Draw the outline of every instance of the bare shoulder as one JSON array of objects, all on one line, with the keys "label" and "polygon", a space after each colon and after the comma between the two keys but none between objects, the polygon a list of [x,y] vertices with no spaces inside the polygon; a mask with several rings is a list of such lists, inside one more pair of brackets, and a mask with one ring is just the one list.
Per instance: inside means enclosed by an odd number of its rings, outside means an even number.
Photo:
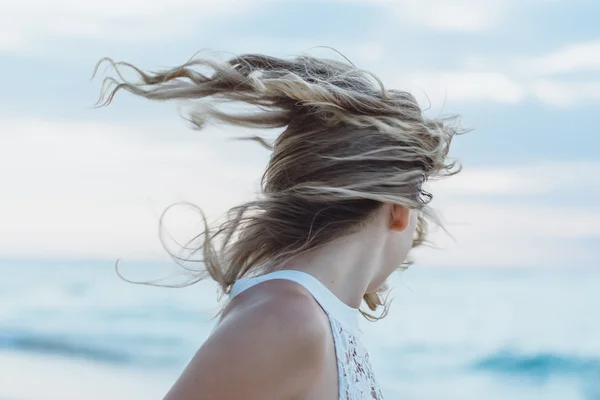
[{"label": "bare shoulder", "polygon": [[326,334],[328,321],[326,315],[311,295],[300,285],[287,280],[270,280],[262,283],[248,289],[234,298],[224,312],[222,321],[220,326],[226,327],[228,323],[249,323],[256,324],[261,321],[263,327],[277,327],[284,330],[293,335],[301,335],[306,338]]},{"label": "bare shoulder", "polygon": [[316,302],[301,286],[289,281],[275,280],[261,283],[240,294],[229,304],[217,329],[199,350],[178,382],[167,396],[167,400],[178,400],[218,398],[271,399],[290,399],[300,397],[313,379],[324,369],[326,348],[329,342],[329,329],[327,317]]},{"label": "bare shoulder", "polygon": [[239,338],[245,342],[249,338],[254,339],[256,344],[265,343],[265,353],[276,353],[282,355],[288,353],[293,357],[294,365],[299,366],[300,361],[315,361],[316,357],[310,356],[320,356],[323,345],[327,343],[329,338],[329,323],[326,315],[311,295],[303,288],[294,282],[283,280],[273,280],[262,283],[250,288],[234,298],[225,311],[221,322],[215,333],[215,337],[224,336],[234,338]]}]

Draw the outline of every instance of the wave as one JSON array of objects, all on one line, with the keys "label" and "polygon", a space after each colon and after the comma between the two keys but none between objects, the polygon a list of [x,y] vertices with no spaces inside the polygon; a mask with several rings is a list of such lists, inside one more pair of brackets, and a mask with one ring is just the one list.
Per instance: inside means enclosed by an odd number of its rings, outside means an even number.
[{"label": "wave", "polygon": [[[114,364],[142,364],[146,366],[162,366],[171,365],[178,361],[167,348],[160,349],[153,340],[141,340],[135,345],[130,338],[107,340],[96,342],[91,338],[77,338],[53,334],[13,331],[0,331],[0,349],[6,349],[39,354],[83,359]],[[116,345],[109,345],[112,341]]]},{"label": "wave", "polygon": [[476,370],[541,379],[546,379],[552,376],[561,375],[581,378],[592,377],[600,378],[600,358],[550,353],[545,353],[525,354],[512,351],[501,351],[473,362],[471,367]]}]

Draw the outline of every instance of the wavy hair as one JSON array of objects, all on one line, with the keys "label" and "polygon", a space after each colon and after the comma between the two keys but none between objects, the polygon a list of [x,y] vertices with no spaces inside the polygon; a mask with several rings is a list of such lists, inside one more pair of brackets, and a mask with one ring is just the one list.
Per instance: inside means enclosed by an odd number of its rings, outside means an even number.
[{"label": "wavy hair", "polygon": [[[210,120],[248,128],[284,128],[273,144],[257,135],[252,138],[271,150],[271,157],[261,182],[261,193],[257,199],[232,208],[222,225],[212,228],[205,222],[205,230],[195,238],[202,241],[192,252],[201,254],[202,268],[192,283],[209,276],[219,284],[224,293],[228,293],[235,281],[243,277],[268,272],[292,258],[356,230],[386,202],[420,210],[414,247],[425,243],[428,225],[433,216],[428,207],[432,195],[423,190],[424,180],[456,174],[461,167],[447,156],[453,136],[462,132],[457,117],[430,119],[425,117],[415,98],[406,91],[386,89],[377,77],[346,62],[303,55],[287,59],[258,54],[246,54],[227,59],[193,58],[180,66],[156,72],[145,72],[131,64],[104,58],[96,67],[108,62],[118,76],[105,78],[98,106],[110,105],[116,93],[123,90],[151,100],[208,100],[203,106],[196,101],[186,117],[199,130]],[[364,295],[364,303],[372,312],[385,303],[382,290]],[[225,111],[214,106],[224,103],[238,103],[253,106],[253,112]],[[135,83],[122,76],[123,68],[133,70],[140,78]],[[368,311],[360,310],[365,316],[375,319]]]}]

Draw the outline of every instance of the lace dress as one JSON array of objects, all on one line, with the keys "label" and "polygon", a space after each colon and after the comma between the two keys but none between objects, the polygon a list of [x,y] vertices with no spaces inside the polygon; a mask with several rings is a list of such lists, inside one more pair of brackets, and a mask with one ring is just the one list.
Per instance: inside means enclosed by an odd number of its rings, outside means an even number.
[{"label": "lace dress", "polygon": [[383,400],[384,398],[373,373],[368,353],[360,341],[360,331],[358,327],[358,310],[347,305],[338,298],[318,280],[311,275],[298,271],[288,270],[274,272],[263,276],[239,280],[235,283],[230,294],[232,298],[247,289],[257,284],[268,280],[279,279],[289,280],[297,283],[304,287],[315,299],[326,312],[330,322],[334,340],[338,372],[339,400]]}]

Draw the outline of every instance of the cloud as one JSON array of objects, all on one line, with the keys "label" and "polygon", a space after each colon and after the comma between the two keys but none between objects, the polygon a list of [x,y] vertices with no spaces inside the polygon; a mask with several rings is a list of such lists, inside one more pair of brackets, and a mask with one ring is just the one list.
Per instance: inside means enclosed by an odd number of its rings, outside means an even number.
[{"label": "cloud", "polygon": [[600,98],[600,77],[576,81],[563,79],[559,80],[528,75],[520,71],[500,71],[459,69],[459,70],[407,72],[399,77],[390,76],[383,81],[390,82],[387,86],[404,89],[413,93],[421,105],[426,107],[431,104],[436,107],[448,104],[481,102],[503,104],[518,104],[528,99],[532,99],[553,107],[567,107],[586,102],[598,102]]},{"label": "cloud", "polygon": [[[192,139],[176,140],[177,129],[170,128],[173,137],[169,140],[154,138],[156,129],[92,123],[62,122],[37,119],[2,120],[0,159],[0,169],[11,172],[2,176],[3,195],[0,199],[0,253],[5,255],[42,256],[133,257],[153,257],[162,253],[158,240],[158,217],[166,207],[175,202],[188,201],[198,204],[213,218],[244,199],[250,198],[257,187],[262,169],[261,151],[255,162],[233,152],[231,160],[219,160],[217,144],[209,145],[210,130]],[[200,218],[197,213],[177,209],[166,221],[184,236],[191,230],[199,229]]]},{"label": "cloud", "polygon": [[521,198],[525,196],[573,193],[579,192],[583,186],[600,197],[600,162],[591,161],[569,162],[554,161],[550,162],[526,165],[499,167],[481,167],[474,169],[467,168],[455,177],[435,182],[430,185],[432,190],[441,195],[457,197],[488,196],[500,196],[504,198],[508,196],[517,196]]},{"label": "cloud", "polygon": [[9,51],[37,50],[42,41],[49,38],[64,38],[77,37],[137,42],[150,40],[167,39],[184,34],[187,30],[204,22],[208,22],[217,16],[225,16],[245,11],[251,4],[238,0],[211,1],[207,0],[175,0],[167,2],[152,2],[137,0],[109,0],[100,2],[71,0],[24,0],[0,2],[0,24],[3,28],[3,34],[0,40],[0,50]]},{"label": "cloud", "polygon": [[600,40],[596,40],[571,44],[561,49],[539,56],[527,58],[518,62],[519,67],[527,69],[542,74],[549,74],[570,73],[596,71],[600,71]]},{"label": "cloud", "polygon": [[434,30],[472,32],[486,30],[496,26],[504,19],[505,14],[510,7],[510,2],[463,0],[406,0],[396,3],[395,14],[401,21],[423,26]]},{"label": "cloud", "polygon": [[[3,28],[3,34],[0,40],[0,50],[7,51],[39,50],[43,43],[49,39],[66,39],[74,37],[138,43],[150,40],[170,40],[187,34],[190,29],[196,29],[204,23],[214,23],[215,18],[227,18],[233,15],[251,11],[273,2],[269,0],[262,0],[251,2],[239,0],[175,0],[167,2],[151,2],[139,0],[111,0],[96,2],[69,0],[24,0],[20,1],[7,1],[0,3],[0,24]],[[514,7],[514,2],[462,0],[407,0],[397,1],[375,0],[359,0],[385,9],[387,13],[405,25],[424,28],[431,30],[474,32],[490,29],[500,24]]]},{"label": "cloud", "polygon": [[438,209],[442,211],[448,233],[436,228],[430,237],[437,249],[423,248],[415,251],[415,259],[421,265],[444,266],[471,266],[475,267],[490,266],[512,266],[555,267],[565,265],[584,266],[593,267],[600,254],[597,247],[591,243],[600,239],[600,207],[581,208],[554,206],[542,203],[538,204],[505,204],[473,199],[464,202],[448,201],[438,204]]},{"label": "cloud", "polygon": [[490,103],[516,104],[528,99],[532,99],[553,107],[566,107],[586,102],[598,102],[600,98],[600,41],[588,41],[580,43],[574,43],[560,49],[544,54],[532,56],[503,55],[501,59],[496,56],[466,56],[462,66],[455,69],[445,70],[422,70],[418,72],[406,71],[401,76],[389,74],[389,79],[395,86],[405,88],[416,94],[420,102],[426,105],[430,102],[436,106],[446,103],[484,101]]},{"label": "cloud", "polygon": [[442,266],[552,266],[569,265],[592,266],[600,255],[598,248],[590,243],[600,239],[600,162],[563,162],[557,161],[529,165],[489,168],[467,168],[458,175],[442,181],[431,183],[429,189],[434,195],[432,206],[440,215],[447,232],[439,228],[433,230],[431,240],[442,250],[421,249],[416,252],[416,259],[420,264]]},{"label": "cloud", "polygon": [[409,73],[398,79],[390,79],[390,87],[398,87],[406,89],[415,95],[421,104],[426,104],[430,102],[435,105],[441,105],[447,101],[452,102],[486,101],[504,103],[518,103],[526,97],[526,91],[520,84],[505,74],[497,72],[469,71],[424,71],[415,73]]},{"label": "cloud", "polygon": [[355,0],[359,2],[364,2],[386,6],[396,19],[406,24],[438,31],[475,32],[490,29],[502,22],[508,13],[516,5],[511,1],[484,0],[480,1],[472,0]]},{"label": "cloud", "polygon": [[[171,2],[152,3],[135,0],[92,2],[72,0],[24,0],[0,3],[0,20],[4,33],[0,38],[0,51],[27,51],[40,56],[49,43],[67,39],[114,41],[121,43],[170,42],[189,35],[190,29],[210,28],[220,20],[244,13],[256,12],[271,0],[245,2],[241,0],[210,1],[175,0]],[[578,80],[557,78],[553,75],[566,73],[594,72],[600,68],[600,42],[591,40],[572,44],[545,54],[532,56],[504,55],[501,59],[488,55],[476,57],[460,54],[454,56],[464,60],[464,65],[451,69],[440,69],[428,61],[427,66],[420,65],[419,60],[423,58],[429,60],[429,55],[414,53],[414,65],[399,72],[395,70],[381,75],[389,86],[404,88],[416,94],[420,102],[425,105],[430,101],[436,106],[448,103],[469,103],[480,102],[506,104],[517,104],[530,99],[555,107],[567,107],[584,102],[595,102],[599,100],[600,77],[588,76]],[[339,48],[348,48],[348,55],[366,65],[394,64],[392,57],[397,44],[387,41],[400,35],[398,26],[419,27],[429,30],[476,32],[493,29],[501,24],[518,9],[514,1],[436,0],[354,0],[382,8],[393,21],[386,20],[385,28],[371,29],[360,42],[334,36],[320,39]],[[295,50],[308,49],[319,43],[275,37],[260,27],[250,35],[235,41],[233,49],[240,51],[251,48],[277,53],[291,48]],[[436,43],[431,49],[436,52]]]},{"label": "cloud", "polygon": [[[1,120],[0,169],[11,172],[2,176],[3,195],[0,199],[0,253],[7,256],[134,258],[162,258],[165,254],[158,240],[158,217],[167,206],[177,201],[189,201],[202,207],[213,221],[230,207],[253,198],[268,154],[259,147],[247,143],[217,142],[214,137],[219,131],[198,133],[171,127],[169,140],[157,135],[158,127],[134,126],[22,118]],[[440,232],[434,234],[434,240],[446,249],[442,251],[427,250],[418,258],[421,263],[443,265],[539,265],[566,260],[568,253],[555,243],[575,243],[600,237],[600,209],[592,199],[588,207],[553,204],[554,193],[578,193],[582,186],[596,187],[600,176],[600,164],[592,162],[570,163],[551,163],[502,168],[469,168],[458,176],[433,184],[434,207],[439,210],[456,242]],[[191,208],[179,207],[167,215],[167,228],[182,241],[201,231],[201,218]],[[583,261],[597,259],[597,250],[591,247],[580,247],[577,254]],[[507,196],[521,199],[518,203],[505,201]]]},{"label": "cloud", "polygon": [[577,103],[586,102],[594,102],[600,100],[600,79],[589,82],[577,82],[542,80],[534,82],[531,86],[531,94],[536,98],[548,104],[558,107],[566,107]]},{"label": "cloud", "polygon": [[416,253],[419,264],[443,266],[447,265],[458,266],[555,266],[576,264],[591,266],[600,255],[598,249],[589,243],[600,240],[600,163],[593,161],[571,162],[553,161],[519,166],[467,168],[458,175],[441,181],[430,183],[428,188],[434,195],[432,206],[441,216],[448,233],[438,228],[434,229],[430,239],[442,250],[421,249]]}]

